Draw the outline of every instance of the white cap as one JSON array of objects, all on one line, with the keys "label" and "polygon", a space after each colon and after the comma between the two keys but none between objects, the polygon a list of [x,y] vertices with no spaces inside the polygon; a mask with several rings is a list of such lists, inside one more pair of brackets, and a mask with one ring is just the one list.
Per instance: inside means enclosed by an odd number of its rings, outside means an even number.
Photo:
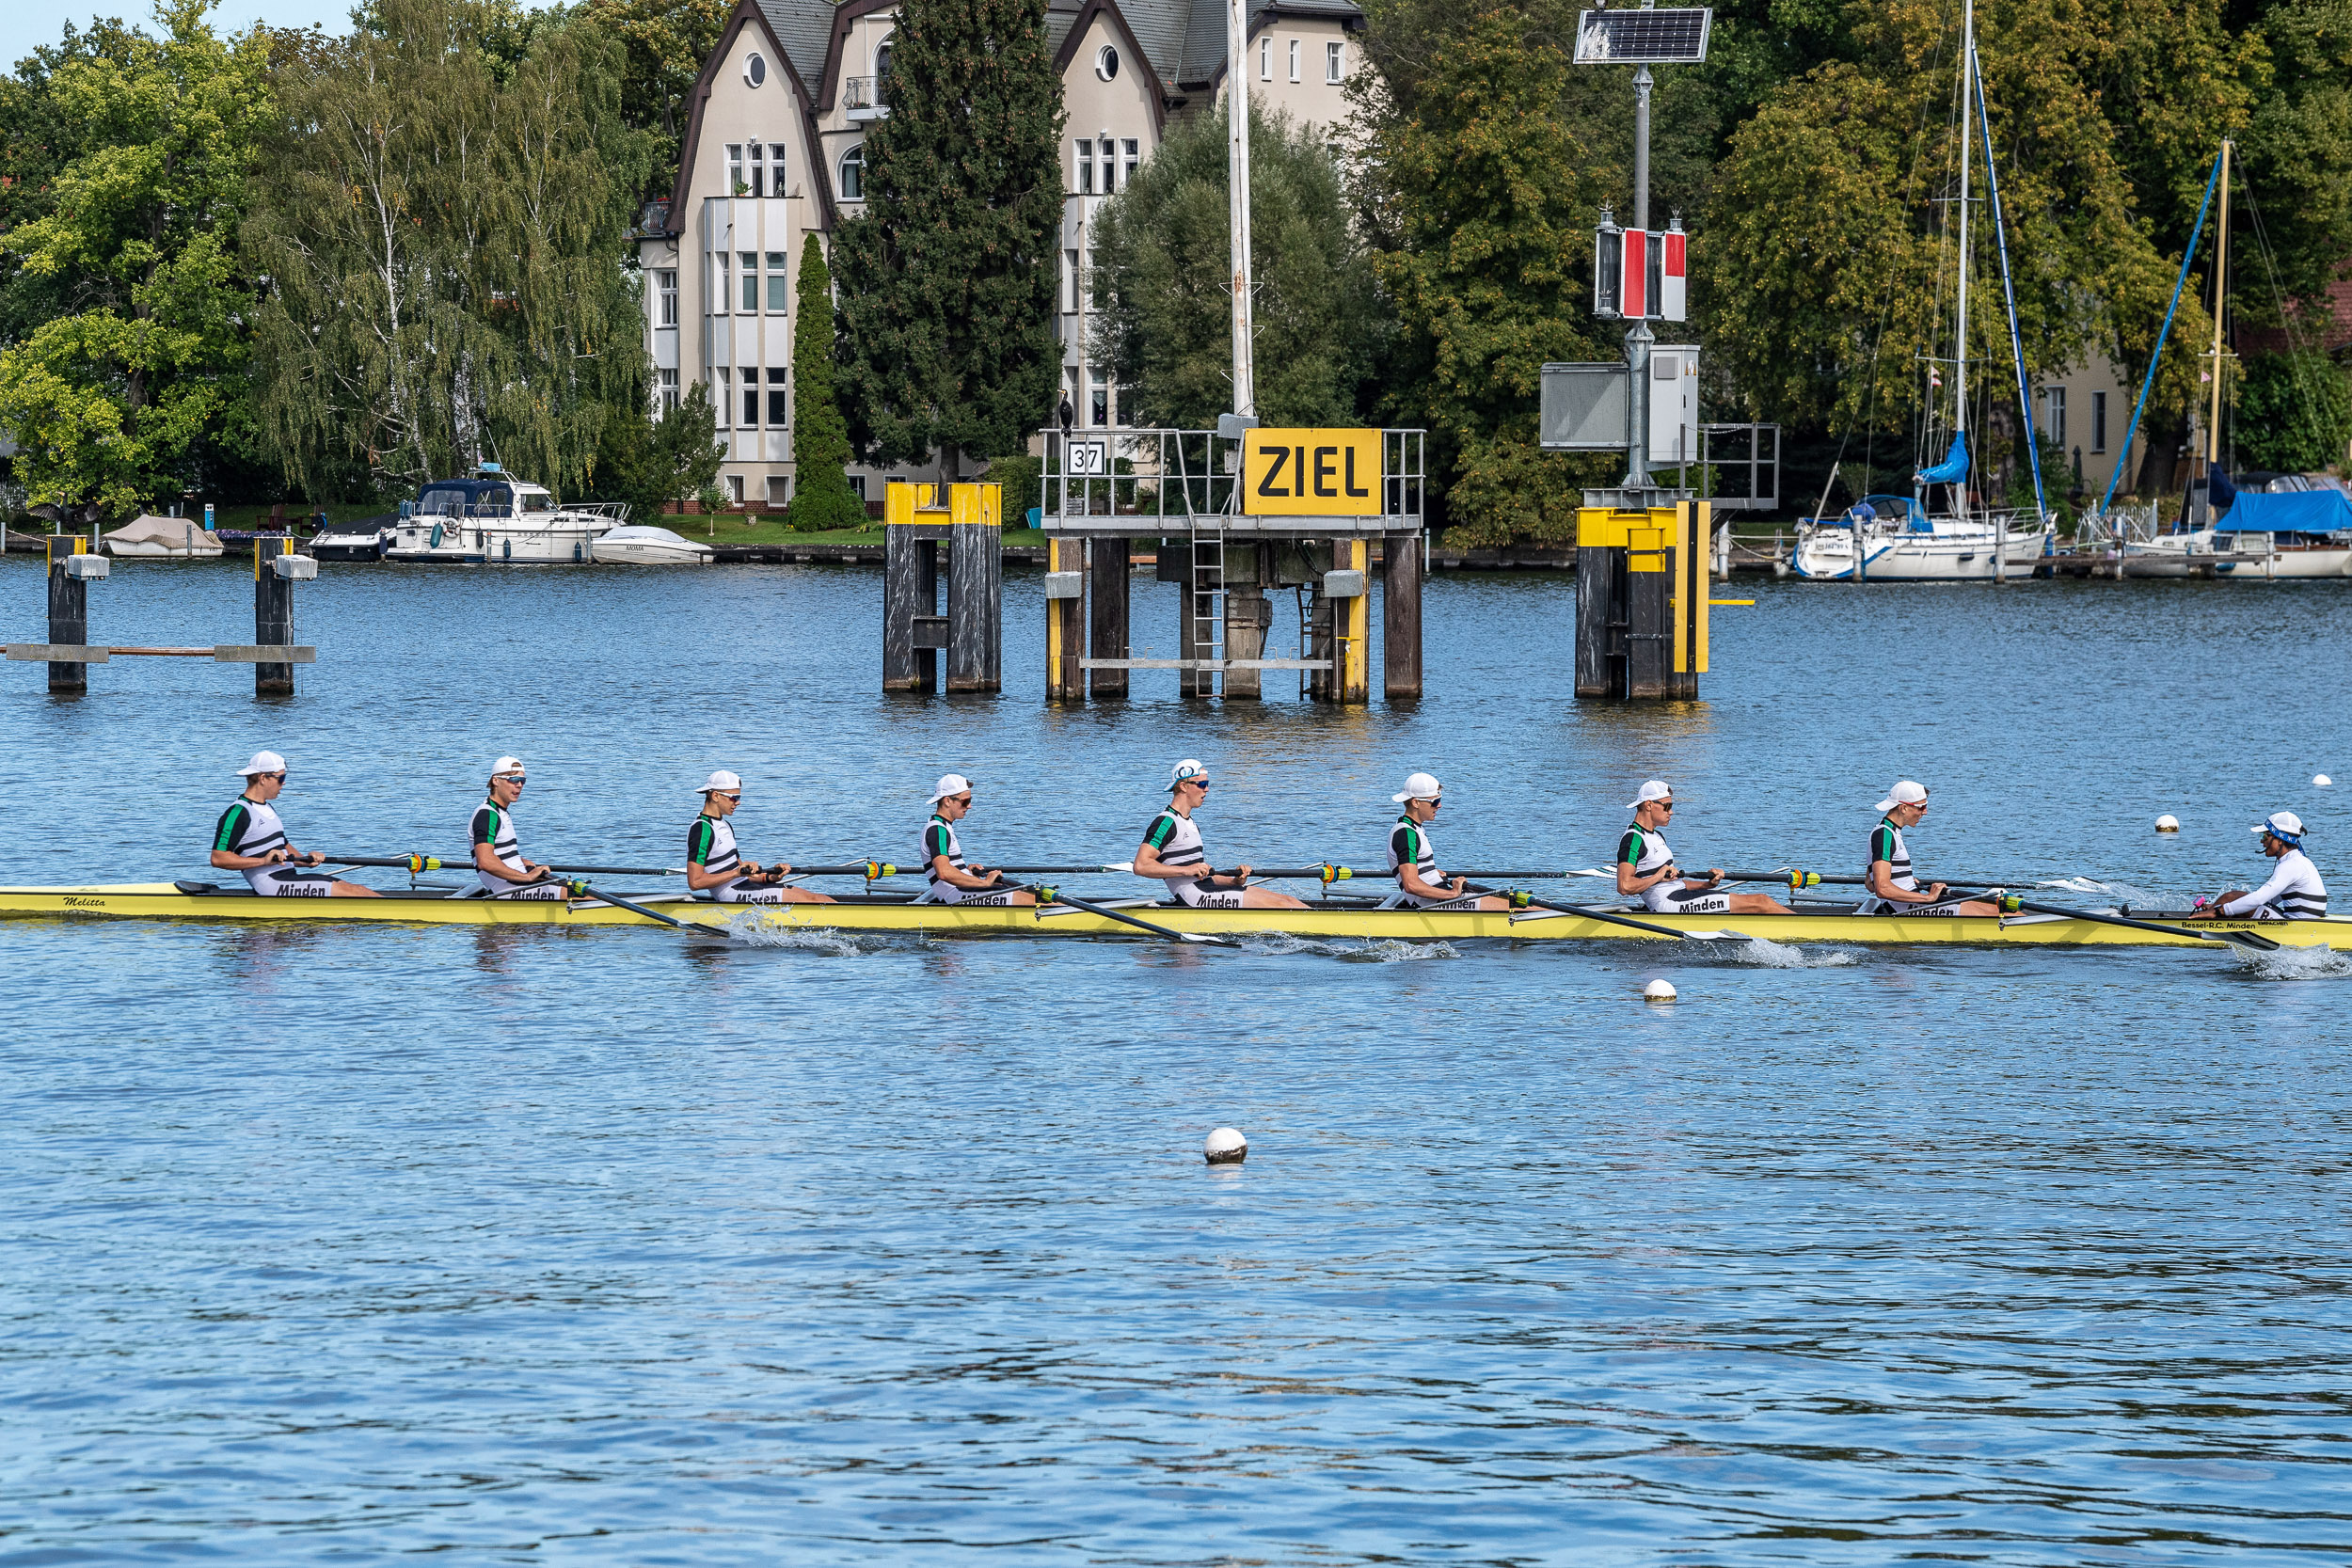
[{"label": "white cap", "polygon": [[2298,816],[2286,810],[2273,814],[2263,823],[2250,830],[2257,834],[2268,833],[2278,837],[2290,844],[2299,839],[2306,831]]},{"label": "white cap", "polygon": [[1663,781],[1654,779],[1645,783],[1640,789],[1635,801],[1629,803],[1628,810],[1637,810],[1644,804],[1656,800],[1670,800],[1673,792],[1669,784]]},{"label": "white cap", "polygon": [[1168,786],[1171,791],[1179,784],[1187,781],[1206,778],[1209,771],[1204,764],[1197,759],[1187,758],[1177,763],[1171,769]]},{"label": "white cap", "polygon": [[1441,784],[1432,774],[1416,771],[1406,780],[1403,791],[1392,796],[1392,801],[1402,803],[1411,800],[1437,800],[1441,792]]},{"label": "white cap", "polygon": [[250,777],[255,775],[278,773],[287,770],[285,759],[275,752],[264,750],[256,752],[251,759],[240,771],[241,776]]},{"label": "white cap", "polygon": [[973,789],[970,782],[962,775],[953,772],[940,776],[933,794],[927,803],[934,805],[950,797],[965,793]]},{"label": "white cap", "polygon": [[711,793],[740,793],[742,783],[739,776],[731,771],[722,769],[711,772],[705,783],[696,793],[707,796]]},{"label": "white cap", "polygon": [[490,770],[490,777],[495,778],[507,775],[524,775],[527,770],[521,759],[510,755],[499,757]]},{"label": "white cap", "polygon": [[1901,805],[1925,803],[1929,793],[1924,786],[1913,781],[1904,780],[1893,784],[1887,798],[1879,802],[1876,809],[1883,813]]}]

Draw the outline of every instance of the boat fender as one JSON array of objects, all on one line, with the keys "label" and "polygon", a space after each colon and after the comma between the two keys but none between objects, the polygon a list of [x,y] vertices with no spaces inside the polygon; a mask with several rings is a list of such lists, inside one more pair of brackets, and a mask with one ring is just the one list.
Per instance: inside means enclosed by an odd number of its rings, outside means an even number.
[{"label": "boat fender", "polygon": [[1207,1164],[1241,1164],[1247,1159],[1248,1146],[1246,1138],[1242,1132],[1231,1127],[1220,1127],[1211,1131],[1204,1143],[1204,1155]]},{"label": "boat fender", "polygon": [[1671,982],[1661,977],[1649,982],[1644,990],[1645,1000],[1654,1003],[1671,1002],[1677,999],[1677,991]]}]

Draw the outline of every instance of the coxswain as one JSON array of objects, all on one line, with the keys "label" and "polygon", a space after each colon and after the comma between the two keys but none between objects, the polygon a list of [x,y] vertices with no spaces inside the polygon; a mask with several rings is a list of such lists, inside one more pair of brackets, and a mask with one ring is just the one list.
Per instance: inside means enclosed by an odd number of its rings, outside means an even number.
[{"label": "coxswain", "polygon": [[704,810],[689,830],[686,875],[691,892],[711,894],[717,902],[731,904],[833,903],[832,897],[803,888],[781,885],[793,868],[783,862],[770,866],[740,860],[729,818],[739,805],[743,784],[738,774],[723,769],[712,772],[699,791]]},{"label": "coxswain", "polygon": [[1507,911],[1510,900],[1501,895],[1470,894],[1465,877],[1447,877],[1438,866],[1428,827],[1441,805],[1441,784],[1428,772],[1414,772],[1406,779],[1404,789],[1391,798],[1405,808],[1391,831],[1387,848],[1390,870],[1398,881],[1398,892],[1384,907],[1452,911]]},{"label": "coxswain", "polygon": [[568,896],[569,889],[548,867],[527,860],[519,851],[511,809],[526,784],[526,768],[520,759],[504,755],[496,761],[488,784],[487,799],[473,812],[469,829],[469,844],[482,895],[523,899],[555,899]]},{"label": "coxswain", "polygon": [[1616,854],[1615,883],[1619,895],[1637,900],[1653,912],[1700,914],[1795,912],[1769,895],[1732,893],[1723,889],[1724,873],[1718,867],[1697,876],[1685,876],[1661,831],[1671,820],[1676,802],[1669,784],[1653,779],[1641,785],[1636,801],[1629,805],[1634,818],[1620,839]]},{"label": "coxswain", "polygon": [[2314,865],[2300,846],[2306,831],[2298,816],[2280,810],[2250,830],[2260,836],[2262,852],[2277,861],[2270,878],[2259,888],[2249,892],[2232,890],[2202,901],[2195,918],[2228,919],[2320,919],[2327,915],[2327,890]]},{"label": "coxswain", "polygon": [[941,775],[929,803],[933,810],[921,833],[921,846],[929,888],[918,901],[982,907],[1029,906],[1037,902],[1033,893],[1005,886],[1002,872],[966,862],[954,826],[971,811],[975,793],[970,781],[959,773]]},{"label": "coxswain", "polygon": [[1899,781],[1878,806],[1883,819],[1871,832],[1865,897],[1857,909],[1857,913],[1945,916],[1997,916],[2001,911],[1995,903],[1983,899],[1945,897],[1948,883],[1933,882],[1924,892],[1919,888],[1902,832],[1917,825],[1928,808],[1929,790],[1915,781]]},{"label": "coxswain", "polygon": [[265,750],[257,752],[242,771],[246,786],[218,818],[209,862],[215,868],[242,873],[254,892],[262,896],[382,896],[375,890],[320,872],[295,869],[324,864],[324,854],[300,852],[291,843],[273,803],[285,786],[288,767],[280,754]]},{"label": "coxswain", "polygon": [[1205,800],[1209,781],[1204,764],[1187,758],[1172,768],[1169,782],[1170,803],[1151,823],[1132,863],[1136,875],[1166,881],[1177,900],[1190,907],[1208,909],[1305,909],[1305,902],[1287,895],[1247,885],[1251,869],[1247,863],[1226,877],[1214,873],[1192,813]]}]

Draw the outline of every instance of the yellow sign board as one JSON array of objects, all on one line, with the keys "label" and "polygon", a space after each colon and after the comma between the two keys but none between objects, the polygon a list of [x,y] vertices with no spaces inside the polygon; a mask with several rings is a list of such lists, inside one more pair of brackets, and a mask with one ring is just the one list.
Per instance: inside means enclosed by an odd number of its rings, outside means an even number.
[{"label": "yellow sign board", "polygon": [[1244,443],[1244,514],[1248,515],[1377,515],[1382,514],[1382,433],[1377,429],[1254,429],[1246,433]]}]

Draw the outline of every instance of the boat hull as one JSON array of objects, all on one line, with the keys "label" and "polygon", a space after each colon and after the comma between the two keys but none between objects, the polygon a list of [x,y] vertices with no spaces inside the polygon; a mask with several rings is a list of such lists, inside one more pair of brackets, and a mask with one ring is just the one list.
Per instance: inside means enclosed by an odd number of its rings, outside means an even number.
[{"label": "boat hull", "polygon": [[[264,898],[242,893],[185,894],[170,883],[98,886],[0,888],[0,916],[24,918],[213,920],[270,924],[403,924],[589,927],[655,926],[641,914],[594,900],[494,900],[412,894],[373,899]],[[1492,912],[1324,908],[1223,911],[1151,904],[1133,911],[1138,917],[1187,934],[1400,942],[1671,940],[1612,923],[1547,911]],[[825,905],[723,906],[672,894],[629,895],[634,901],[723,935],[755,930],[827,930],[904,935],[1136,936],[1133,927],[1063,906],[1045,915],[1031,908],[974,908],[880,900]],[[2049,916],[1994,918],[1868,916],[1827,911],[1776,915],[1714,916],[1640,914],[1637,918],[1677,930],[1734,932],[1784,943],[1832,942],[1880,944],[1947,943],[2041,946],[2205,946],[2195,938]],[[2352,920],[2217,922],[2214,930],[2253,930],[2285,946],[2352,950]]]}]

